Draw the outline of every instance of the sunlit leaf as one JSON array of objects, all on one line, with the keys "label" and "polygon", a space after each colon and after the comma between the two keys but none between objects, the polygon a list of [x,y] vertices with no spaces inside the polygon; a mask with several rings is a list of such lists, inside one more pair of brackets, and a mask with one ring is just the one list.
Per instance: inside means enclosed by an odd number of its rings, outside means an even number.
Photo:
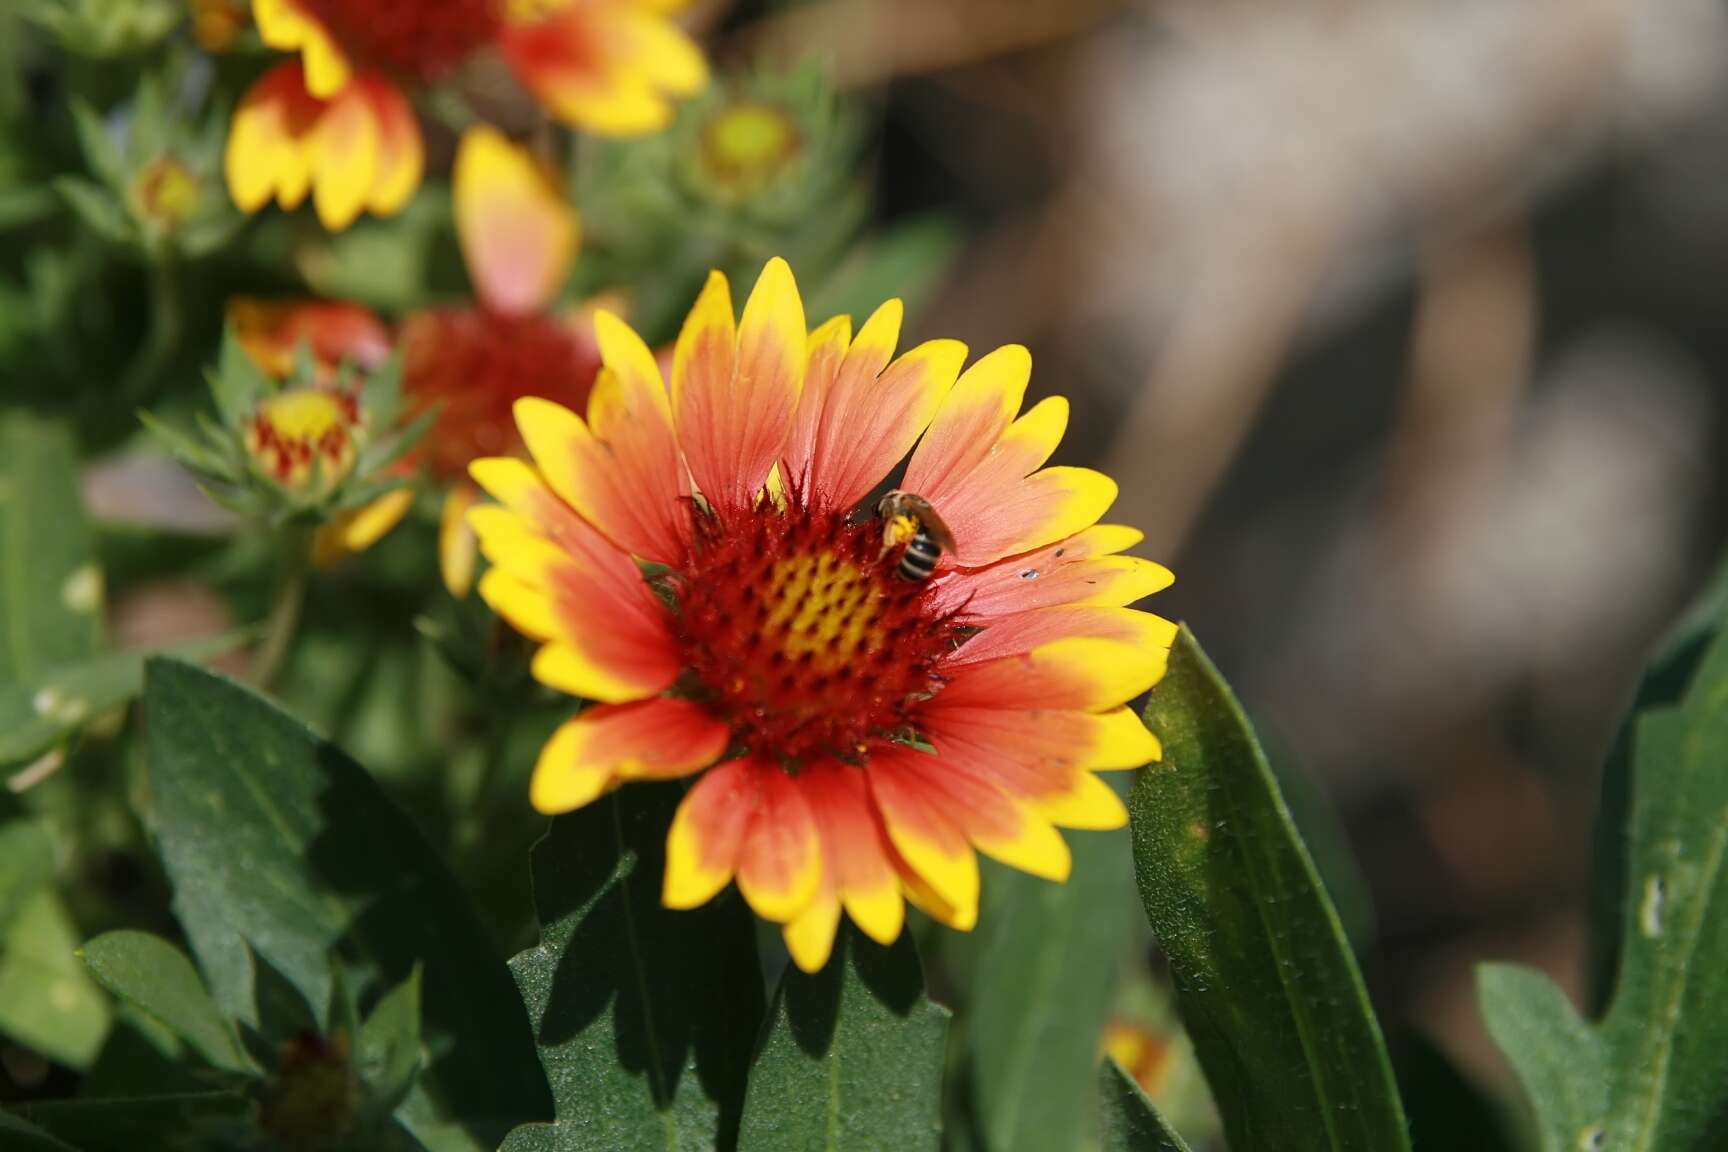
[{"label": "sunlit leaf", "polygon": [[1481,1005],[1489,1031],[1515,1068],[1535,1108],[1543,1148],[1555,1152],[1584,1148],[1705,1152],[1728,1146],[1728,972],[1728,919],[1719,912],[1728,898],[1728,680],[1728,633],[1717,632],[1674,702],[1648,705],[1635,716],[1630,733],[1625,881],[1617,975],[1609,1007],[1597,1022],[1587,1022],[1557,986],[1537,972],[1511,965],[1487,965],[1480,974]]},{"label": "sunlit leaf", "polygon": [[1182,1017],[1213,1091],[1231,1146],[1265,1152],[1320,1149],[1395,1152],[1409,1148],[1406,1126],[1379,1028],[1342,929],[1243,711],[1191,635],[1184,629],[1171,651],[1168,674],[1150,695],[1146,723],[1164,742],[1165,758],[1141,771],[1130,801],[1135,860],[1141,895],[1155,933],[1168,956]]}]

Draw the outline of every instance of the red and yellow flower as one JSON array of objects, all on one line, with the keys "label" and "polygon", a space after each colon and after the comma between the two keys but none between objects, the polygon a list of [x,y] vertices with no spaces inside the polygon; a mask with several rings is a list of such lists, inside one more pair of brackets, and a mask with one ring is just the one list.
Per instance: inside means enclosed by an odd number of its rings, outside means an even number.
[{"label": "red and yellow flower", "polygon": [[225,159],[230,190],[242,211],[257,212],[273,199],[286,210],[296,207],[310,194],[321,223],[333,230],[345,228],[364,212],[390,216],[409,200],[422,177],[423,149],[419,126],[401,86],[438,83],[483,49],[495,48],[524,87],[559,121],[596,133],[630,135],[657,131],[671,119],[673,100],[701,90],[708,78],[701,53],[654,0],[447,0],[433,5],[396,0],[253,0],[254,19],[265,44],[300,56],[272,67],[248,92],[234,118]]},{"label": "red and yellow flower", "polygon": [[440,530],[440,568],[447,589],[458,598],[467,594],[476,564],[476,545],[464,515],[478,497],[466,474],[469,464],[478,457],[522,451],[512,414],[514,403],[527,396],[543,396],[575,407],[585,405],[601,360],[593,334],[594,303],[561,312],[552,311],[577,252],[580,229],[553,171],[489,126],[466,131],[456,156],[453,191],[459,244],[477,297],[475,305],[427,309],[407,317],[402,328],[405,391],[416,406],[438,405],[439,415],[415,460],[447,488]]},{"label": "red and yellow flower", "polygon": [[[604,367],[582,416],[543,398],[518,401],[515,418],[531,456],[477,460],[473,478],[498,501],[468,514],[492,566],[479,581],[486,602],[539,645],[532,671],[544,684],[596,702],[564,723],[541,752],[529,798],[548,814],[575,809],[630,781],[696,777],[669,829],[663,902],[678,909],[701,905],[734,881],[757,914],[781,924],[794,962],[807,971],[825,964],[843,911],[867,935],[886,944],[902,931],[905,898],[954,928],[970,929],[978,915],[979,851],[1044,878],[1066,879],[1070,853],[1058,829],[1120,827],[1127,813],[1097,771],[1137,767],[1160,756],[1159,744],[1125,705],[1162,676],[1174,626],[1126,606],[1170,583],[1164,568],[1118,554],[1139,539],[1130,529],[1096,525],[1117,491],[1109,479],[1088,469],[1044,466],[1067,426],[1067,403],[1050,397],[1018,416],[1032,367],[1025,348],[1002,347],[962,370],[965,346],[939,339],[896,355],[902,308],[885,303],[856,334],[843,316],[809,332],[790,268],[772,260],[736,321],[726,278],[712,274],[677,339],[668,390],[653,353],[626,324],[603,311],[594,321]],[[928,583],[898,578],[899,549],[882,552],[883,527],[856,509],[910,451],[903,487],[929,500],[958,542]]]}]

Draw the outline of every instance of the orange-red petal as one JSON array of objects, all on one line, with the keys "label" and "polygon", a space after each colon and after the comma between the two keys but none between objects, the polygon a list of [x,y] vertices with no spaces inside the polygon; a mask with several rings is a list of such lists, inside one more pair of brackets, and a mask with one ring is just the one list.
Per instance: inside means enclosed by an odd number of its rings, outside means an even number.
[{"label": "orange-red petal", "polygon": [[905,867],[936,896],[948,912],[944,922],[966,931],[976,924],[979,890],[979,873],[973,846],[944,806],[943,801],[927,787],[920,765],[912,762],[911,757],[929,757],[924,753],[896,747],[873,751],[867,770],[870,792],[892,844]]},{"label": "orange-red petal", "polygon": [[508,22],[498,41],[505,59],[525,87],[558,119],[597,134],[634,135],[657,131],[671,121],[673,98],[694,94],[707,83],[707,68],[699,50],[677,26],[635,0],[590,0]]},{"label": "orange-red petal", "polygon": [[972,365],[956,383],[909,462],[903,487],[928,499],[953,532],[956,542],[952,564],[976,568],[1063,538],[1094,524],[1116,497],[1115,482],[1089,469],[1066,467],[1042,468],[1061,439],[1067,423],[1067,402],[1056,396],[1047,399],[1014,420],[1029,380],[1032,361],[1024,348],[1014,345],[995,350]]},{"label": "orange-red petal", "polygon": [[678,439],[697,490],[722,513],[752,508],[790,433],[805,373],[807,335],[802,304],[791,270],[784,260],[773,258],[765,265],[734,330],[729,289],[723,274],[713,273],[686,321],[675,350],[672,401]]},{"label": "orange-red petal", "polygon": [[899,300],[890,300],[877,310],[848,345],[844,338],[847,327],[831,322],[812,335],[805,387],[783,458],[793,479],[802,479],[838,507],[848,507],[866,496],[910,450],[952,387],[966,354],[965,346],[954,340],[936,340],[917,346],[890,363],[897,343],[903,311]]},{"label": "orange-red petal", "polygon": [[1174,581],[1171,573],[1160,565],[1137,557],[1115,555],[1139,541],[1141,533],[1118,525],[1098,525],[1036,550],[1014,556],[982,568],[952,570],[932,583],[936,610],[954,612],[968,620],[982,620],[1039,608],[1067,605],[1124,606],[1164,589]]},{"label": "orange-red petal", "polygon": [[1065,605],[992,618],[984,629],[946,657],[943,668],[951,669],[1008,656],[1024,654],[1054,642],[1082,638],[1108,640],[1132,649],[1164,652],[1174,643],[1176,624],[1155,615],[1133,609],[1103,606]]},{"label": "orange-red petal", "polygon": [[819,831],[807,800],[796,782],[776,766],[765,766],[757,771],[758,791],[755,810],[739,851],[737,878],[740,891],[753,910],[764,919],[785,923],[799,914],[814,896],[821,882],[823,864]]},{"label": "orange-red petal", "polygon": [[724,752],[729,736],[727,727],[691,701],[655,698],[621,705],[601,705],[584,710],[559,728],[538,759],[530,786],[530,799],[536,809],[547,814],[569,811],[592,801],[619,781],[631,779],[667,779],[688,775],[711,765]]},{"label": "orange-red petal", "polygon": [[244,352],[263,372],[282,380],[292,372],[298,347],[305,342],[317,364],[331,369],[346,360],[368,370],[380,366],[389,356],[392,342],[389,330],[373,312],[357,304],[313,299],[270,300],[251,297],[235,297],[228,302],[227,319]]},{"label": "orange-red petal", "polygon": [[739,855],[757,803],[759,772],[778,770],[747,759],[736,759],[719,764],[703,773],[678,806],[669,830],[662,900],[668,908],[685,909],[699,907],[725,888],[737,870]]},{"label": "orange-red petal", "polygon": [[604,312],[595,316],[595,330],[606,367],[598,374],[590,396],[587,421],[552,401],[531,397],[518,401],[514,410],[523,441],[552,489],[620,548],[650,561],[669,564],[681,561],[690,542],[689,507],[667,402],[657,366],[637,335],[620,321]]}]

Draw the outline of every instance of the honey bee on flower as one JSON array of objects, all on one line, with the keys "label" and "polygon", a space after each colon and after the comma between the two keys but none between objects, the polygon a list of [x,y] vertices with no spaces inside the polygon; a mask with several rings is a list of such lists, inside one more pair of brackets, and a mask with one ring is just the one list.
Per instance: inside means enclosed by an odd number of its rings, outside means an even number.
[{"label": "honey bee on flower", "polygon": [[[596,702],[559,727],[541,753],[529,788],[533,806],[549,814],[578,808],[631,781],[696,777],[670,827],[662,899],[675,909],[702,905],[734,881],[755,913],[781,925],[794,962],[812,972],[827,962],[842,911],[879,943],[899,937],[906,899],[960,930],[977,921],[980,852],[1053,881],[1067,878],[1071,857],[1058,828],[1115,828],[1127,819],[1121,800],[1095,773],[1157,760],[1160,745],[1125,705],[1161,677],[1174,625],[1126,606],[1170,583],[1165,568],[1121,554],[1139,535],[1096,523],[1115,498],[1115,484],[1087,468],[1044,467],[1067,426],[1067,402],[1052,397],[1019,414],[1032,367],[1025,348],[1001,347],[964,369],[965,346],[936,339],[896,355],[902,308],[887,302],[856,332],[843,316],[810,331],[790,268],[770,260],[737,320],[725,277],[712,274],[677,338],[668,388],[653,353],[625,323],[602,311],[594,320],[603,367],[583,415],[541,398],[518,400],[514,413],[530,458],[490,457],[472,465],[474,480],[500,502],[468,513],[490,567],[478,585],[487,603],[540,646],[531,667],[541,683]],[[940,511],[950,539],[926,580],[904,580],[882,559],[883,521],[854,511],[909,452],[903,487]]]}]

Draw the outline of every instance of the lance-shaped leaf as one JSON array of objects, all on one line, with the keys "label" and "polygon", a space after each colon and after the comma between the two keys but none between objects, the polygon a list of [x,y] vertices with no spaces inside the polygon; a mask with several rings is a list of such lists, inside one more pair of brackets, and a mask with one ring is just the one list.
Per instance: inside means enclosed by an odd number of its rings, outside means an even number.
[{"label": "lance-shaped leaf", "polygon": [[443,1146],[493,1149],[512,1126],[550,1114],[550,1101],[515,984],[461,890],[405,813],[390,802],[357,764],[263,699],[231,682],[177,661],[158,658],[148,665],[145,694],[150,786],[163,860],[175,890],[175,908],[214,997],[230,1017],[258,1026],[260,985],[252,952],[284,978],[322,1020],[331,1000],[333,951],[362,966],[381,988],[396,985],[424,961],[423,1022],[430,1060],[401,1113],[416,1131],[456,1132],[468,1140]]},{"label": "lance-shaped leaf", "polygon": [[1098,1072],[1098,1086],[1100,1101],[1100,1152],[1189,1152],[1188,1146],[1164,1119],[1134,1081],[1115,1060],[1107,1057]]},{"label": "lance-shaped leaf", "polygon": [[862,1152],[888,1148],[900,1152],[934,1152],[941,1144],[940,1101],[948,1012],[925,999],[922,974],[910,934],[904,934],[892,948],[884,949],[848,929],[842,932],[827,966],[813,976],[789,968],[781,986],[771,1029],[749,1078],[738,1152],[796,1152],[803,1149]]},{"label": "lance-shaped leaf", "polygon": [[1074,869],[1066,885],[994,868],[986,886],[991,902],[981,920],[978,963],[967,1010],[977,1124],[995,1152],[1071,1152],[1082,1145],[1093,1104],[1096,1059],[1134,924],[1133,878],[1127,834],[1120,832],[1069,832]]},{"label": "lance-shaped leaf", "polygon": [[190,960],[173,944],[147,933],[125,930],[105,933],[87,943],[81,953],[86,966],[101,985],[117,997],[129,1003],[182,1039],[216,1068],[242,1073],[255,1071],[233,1027],[209,995]]},{"label": "lance-shaped leaf", "polygon": [[1154,930],[1169,957],[1179,1008],[1218,1104],[1231,1147],[1268,1151],[1398,1152],[1409,1148],[1406,1127],[1382,1037],[1339,922],[1243,711],[1189,632],[1182,630],[1171,652],[1168,674],[1151,695],[1146,711],[1148,727],[1164,741],[1164,759],[1142,770],[1131,797],[1132,837],[1140,892]]},{"label": "lance-shaped leaf", "polygon": [[63,427],[15,411],[0,417],[0,684],[25,683],[60,666],[75,663],[93,655],[101,645],[102,580],[94,563],[92,539],[82,511],[72,438]]},{"label": "lance-shaped leaf", "polygon": [[1480,976],[1481,1004],[1489,1031],[1516,1069],[1535,1107],[1543,1148],[1557,1152],[1578,1148],[1648,1152],[1706,1152],[1728,1145],[1728,931],[1728,770],[1728,633],[1718,632],[1677,705],[1648,708],[1635,718],[1632,732],[1627,867],[1618,972],[1610,1005],[1598,1023],[1586,1023],[1559,989],[1538,973],[1508,965],[1489,965]]},{"label": "lance-shaped leaf", "polygon": [[77,1150],[22,1119],[0,1109],[0,1145],[18,1152],[77,1152]]},{"label": "lance-shaped leaf", "polygon": [[660,906],[665,836],[681,790],[675,785],[637,784],[556,820],[532,855],[542,941],[510,963],[527,1006],[556,1103],[556,1123],[526,1126],[511,1134],[504,1152],[642,1152],[732,1146],[751,1053],[762,1015],[763,997],[751,916],[731,892],[694,911],[671,911]]}]

